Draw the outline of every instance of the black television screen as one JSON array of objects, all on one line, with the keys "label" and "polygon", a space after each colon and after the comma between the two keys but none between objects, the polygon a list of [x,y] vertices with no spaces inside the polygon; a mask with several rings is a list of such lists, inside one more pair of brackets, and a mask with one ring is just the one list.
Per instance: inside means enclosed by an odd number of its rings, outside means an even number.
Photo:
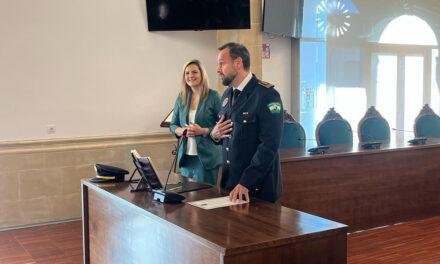
[{"label": "black television screen", "polygon": [[226,29],[250,29],[250,0],[146,0],[148,27],[148,31],[183,30],[203,30]]},{"label": "black television screen", "polygon": [[263,32],[281,35],[284,36],[288,36],[296,38],[300,38],[302,34],[304,0],[264,0],[263,17]]}]

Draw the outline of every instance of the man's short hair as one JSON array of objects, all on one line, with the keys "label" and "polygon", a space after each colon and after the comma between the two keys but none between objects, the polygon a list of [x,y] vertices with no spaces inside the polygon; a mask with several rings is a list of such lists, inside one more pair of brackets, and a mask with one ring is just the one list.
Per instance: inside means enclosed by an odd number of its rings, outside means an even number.
[{"label": "man's short hair", "polygon": [[229,49],[229,52],[232,59],[235,59],[239,57],[242,59],[244,69],[249,71],[250,67],[250,57],[248,49],[243,45],[238,43],[230,42],[225,44],[218,48],[219,52],[227,48]]}]

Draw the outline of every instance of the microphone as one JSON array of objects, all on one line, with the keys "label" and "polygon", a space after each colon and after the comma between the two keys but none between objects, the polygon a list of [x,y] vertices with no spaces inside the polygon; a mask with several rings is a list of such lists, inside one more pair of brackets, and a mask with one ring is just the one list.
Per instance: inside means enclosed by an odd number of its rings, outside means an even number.
[{"label": "microphone", "polygon": [[412,145],[422,145],[426,144],[427,138],[425,137],[419,137],[409,140],[408,141],[409,144]]},{"label": "microphone", "polygon": [[[327,152],[330,147],[331,146],[322,145],[324,146],[319,146],[307,149],[309,150],[306,151],[308,151],[310,155],[321,154],[323,154],[327,153]],[[316,139],[312,138],[311,139],[305,138],[297,138],[298,141],[308,141],[306,140],[315,141],[316,143]]]},{"label": "microphone", "polygon": [[[411,145],[422,145],[426,144],[427,138],[425,137],[416,137],[407,141]],[[392,130],[403,132],[409,132],[414,133],[414,131],[403,130],[403,129],[392,128]]]},{"label": "microphone", "polygon": [[181,137],[183,138],[187,138],[187,129],[184,129],[184,130]]},{"label": "microphone", "polygon": [[408,132],[413,133],[415,132],[413,131],[407,130],[394,128],[391,128],[392,130],[400,132],[405,132],[410,133]]},{"label": "microphone", "polygon": [[[382,143],[383,142],[377,141],[366,141],[364,142],[360,142],[360,145],[362,149],[379,149]],[[351,130],[354,135],[354,133],[358,134],[358,131],[352,130]],[[362,136],[371,137],[371,135],[369,134],[365,134]],[[360,141],[362,140],[360,137]]]},{"label": "microphone", "polygon": [[367,142],[361,143],[361,148],[366,149],[379,149],[382,143],[377,141],[369,141],[371,142]]},{"label": "microphone", "polygon": [[308,151],[310,155],[323,154],[327,153],[327,152],[330,147],[331,146],[324,145],[323,146],[319,146],[308,149]]},{"label": "microphone", "polygon": [[178,152],[180,148],[182,141],[183,138],[187,138],[187,129],[185,129],[182,134],[182,135],[178,141],[176,148],[172,152],[173,155],[175,155],[167,176],[165,184],[163,188],[164,189],[154,190],[153,191],[154,194],[152,199],[162,203],[178,203],[182,202],[185,198],[184,196],[174,192],[168,192],[166,191],[170,175],[177,162]]},{"label": "microphone", "polygon": [[298,141],[305,141],[309,140],[312,141],[316,141],[316,139],[301,138],[297,138]]}]

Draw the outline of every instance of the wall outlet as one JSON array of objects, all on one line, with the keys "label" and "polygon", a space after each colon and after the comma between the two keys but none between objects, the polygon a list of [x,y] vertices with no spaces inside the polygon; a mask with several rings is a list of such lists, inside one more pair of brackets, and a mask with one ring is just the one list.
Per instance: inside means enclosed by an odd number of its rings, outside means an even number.
[{"label": "wall outlet", "polygon": [[54,125],[47,125],[46,130],[47,128],[47,134],[55,134],[56,132],[56,126]]}]

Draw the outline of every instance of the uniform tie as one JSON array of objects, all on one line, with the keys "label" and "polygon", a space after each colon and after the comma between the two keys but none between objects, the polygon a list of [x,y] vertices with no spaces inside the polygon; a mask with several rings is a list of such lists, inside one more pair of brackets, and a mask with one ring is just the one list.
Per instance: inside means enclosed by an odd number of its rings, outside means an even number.
[{"label": "uniform tie", "polygon": [[238,97],[241,92],[239,89],[235,89],[233,90],[232,105],[234,105]]}]

